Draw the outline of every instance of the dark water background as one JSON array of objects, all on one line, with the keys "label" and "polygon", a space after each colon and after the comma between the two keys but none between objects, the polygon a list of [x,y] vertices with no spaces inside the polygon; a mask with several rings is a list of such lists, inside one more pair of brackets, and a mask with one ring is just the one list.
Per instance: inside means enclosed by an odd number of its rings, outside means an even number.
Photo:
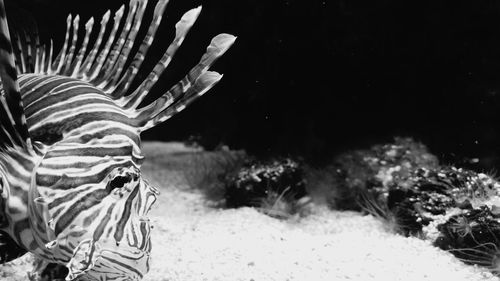
[{"label": "dark water background", "polygon": [[[260,154],[290,153],[321,160],[344,150],[389,141],[395,136],[411,136],[427,144],[433,152],[446,162],[457,163],[477,158],[480,163],[468,165],[481,170],[497,169],[500,165],[500,1],[408,1],[390,0],[368,1],[326,0],[214,0],[208,1],[172,0],[143,72],[145,76],[173,38],[173,26],[185,11],[202,4],[203,12],[170,67],[150,96],[150,100],[181,78],[197,61],[213,36],[222,32],[238,35],[237,44],[212,68],[225,74],[223,81],[202,99],[176,117],[145,134],[146,139],[165,140],[182,140],[194,135],[206,147],[211,148],[221,143]],[[32,12],[39,24],[43,35],[52,34],[57,46],[62,46],[65,30],[66,13],[79,13],[85,22],[92,14],[98,19],[108,9],[115,11],[124,1],[15,0],[15,4]],[[151,2],[147,11],[151,12],[155,1]]]}]

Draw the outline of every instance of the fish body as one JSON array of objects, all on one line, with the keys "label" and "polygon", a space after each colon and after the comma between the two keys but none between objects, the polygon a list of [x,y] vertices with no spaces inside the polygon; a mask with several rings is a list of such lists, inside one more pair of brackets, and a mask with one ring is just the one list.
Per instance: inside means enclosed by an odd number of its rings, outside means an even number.
[{"label": "fish body", "polygon": [[97,37],[93,45],[88,42],[94,25],[93,17],[85,25],[85,37],[78,47],[79,17],[68,16],[65,43],[56,57],[51,46],[42,46],[35,31],[15,32],[11,41],[3,0],[0,0],[0,76],[2,83],[0,102],[0,243],[0,262],[6,262],[27,251],[33,253],[39,263],[32,275],[36,279],[49,262],[66,266],[70,270],[65,280],[139,280],[149,271],[151,246],[150,236],[151,228],[147,215],[159,194],[158,190],[142,178],[140,169],[145,157],[141,154],[140,134],[175,115],[217,83],[223,75],[207,70],[235,41],[235,36],[221,33],[213,39],[199,63],[179,82],[152,103],[139,107],[144,98],[167,66],[201,11],[201,7],[188,11],[176,25],[176,36],[148,77],[135,90],[130,87],[151,44],[168,2],[161,0],[156,3],[153,17],[146,35],[130,63],[127,64],[148,1],[131,0],[127,9],[123,6],[116,12],[111,26],[109,11],[103,15]]}]

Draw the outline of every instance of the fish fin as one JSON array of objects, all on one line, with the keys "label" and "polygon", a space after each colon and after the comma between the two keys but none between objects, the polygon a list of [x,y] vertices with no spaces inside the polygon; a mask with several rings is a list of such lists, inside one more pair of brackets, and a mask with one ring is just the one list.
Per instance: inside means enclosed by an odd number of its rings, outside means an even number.
[{"label": "fish fin", "polygon": [[[158,99],[147,106],[139,109],[136,117],[143,126],[141,129],[143,131],[155,126],[160,123],[165,121],[183,109],[215,85],[223,76],[215,72],[207,71],[212,64],[229,49],[236,39],[235,36],[227,34],[220,34],[213,38],[205,53],[198,64],[180,81]],[[139,105],[140,101],[131,100],[127,106],[135,107]],[[131,101],[135,104],[130,104]]]},{"label": "fish fin", "polygon": [[67,17],[66,22],[66,28],[65,39],[62,47],[55,59],[51,64],[50,70],[49,74],[59,74],[62,68],[63,64],[66,59],[66,54],[69,42],[69,38],[71,30],[72,19],[72,15],[70,13]]},{"label": "fish fin", "polygon": [[31,149],[31,140],[29,135],[17,78],[17,70],[15,64],[15,58],[12,46],[6,14],[4,1],[0,0],[0,77],[2,84],[2,89],[0,99],[0,131],[1,145],[5,148],[8,146],[15,147],[17,146]]},{"label": "fish fin", "polygon": [[111,54],[115,54],[114,63],[109,64],[107,68],[104,68],[106,74],[103,78],[103,80],[99,86],[108,93],[110,88],[114,88],[122,75],[123,70],[128,59],[132,48],[136,39],[136,37],[142,23],[142,19],[147,5],[147,1],[138,1],[137,7],[131,7],[136,9],[134,16],[133,23],[127,19],[127,24],[122,31],[122,40],[116,44],[118,51],[115,51]]},{"label": "fish fin", "polygon": [[[198,17],[201,11],[201,5],[199,7],[186,12],[175,26],[176,30],[175,38],[174,39],[161,58],[148,76],[135,91],[123,99],[123,104],[128,108],[136,108],[142,101],[159,78],[162,73],[167,67],[178,49],[184,40],[188,32]],[[114,94],[117,95],[116,91]]]},{"label": "fish fin", "polygon": [[[150,112],[140,121],[143,126],[139,129],[143,131],[147,130],[169,119],[173,116],[186,108],[190,104],[209,90],[222,79],[223,75],[216,72],[206,71],[196,79],[196,81],[185,90],[179,98],[175,99],[168,93],[153,103],[153,110],[148,110]],[[158,103],[158,101],[163,100],[163,97],[166,97],[163,102]]]},{"label": "fish fin", "polygon": [[157,30],[160,24],[163,17],[164,12],[169,1],[158,1],[155,7],[153,17],[147,32],[139,48],[132,61],[128,67],[123,75],[114,87],[110,87],[108,91],[109,91],[114,98],[119,98],[126,95],[146,56],[150,46],[153,42]]},{"label": "fish fin", "polygon": [[[25,34],[18,33],[15,47],[20,52],[14,56],[19,62],[17,69],[27,72],[32,71],[54,75],[61,75],[75,78],[91,84],[100,89],[117,103],[133,114],[138,123],[139,129],[143,131],[164,121],[183,109],[217,83],[223,76],[215,72],[207,72],[210,67],[234,42],[236,37],[229,34],[220,34],[214,37],[199,63],[179,82],[158,99],[145,107],[137,109],[167,67],[201,12],[201,6],[186,12],[175,26],[175,37],[148,77],[135,89],[130,89],[150,47],[163,16],[168,0],[158,0],[155,6],[152,18],[144,38],[137,38],[148,4],[148,0],[130,0],[128,7],[123,5],[115,12],[112,24],[109,10],[104,14],[98,25],[92,18],[85,24],[85,37],[79,40],[80,17],[69,15],[67,19],[67,28],[62,49],[52,62],[52,47],[39,46],[38,33],[33,29]],[[91,32],[98,26],[97,38],[90,43]],[[137,50],[133,58],[131,52],[137,42]]]},{"label": "fish fin", "polygon": [[18,74],[31,73],[41,73],[41,65],[42,49],[40,42],[38,27],[34,18],[31,13],[15,5],[14,6],[8,5],[9,11],[8,19],[9,23],[10,32],[12,36],[12,43],[16,66],[18,70]]}]

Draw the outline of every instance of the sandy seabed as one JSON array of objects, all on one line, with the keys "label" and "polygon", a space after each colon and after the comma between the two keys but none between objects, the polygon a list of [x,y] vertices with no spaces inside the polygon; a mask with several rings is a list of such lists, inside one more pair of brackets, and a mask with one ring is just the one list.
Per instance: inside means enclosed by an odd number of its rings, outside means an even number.
[{"label": "sandy seabed", "polygon": [[[226,281],[309,280],[313,281],[354,280],[500,280],[484,269],[463,264],[447,252],[440,250],[417,238],[406,238],[392,233],[385,229],[382,223],[370,216],[363,216],[359,213],[331,211],[321,206],[312,206],[312,213],[307,217],[283,221],[266,216],[251,208],[245,208],[224,210],[210,207],[200,192],[189,187],[182,172],[168,164],[169,155],[178,160],[181,154],[190,152],[190,148],[174,143],[145,143],[144,150],[146,155],[157,155],[152,159],[165,159],[160,162],[152,161],[144,167],[144,176],[161,189],[161,194],[151,213],[151,219],[155,227],[152,234],[153,244],[152,267],[144,281],[210,281],[214,280]],[[30,269],[28,256],[0,267],[0,280],[14,281],[27,280],[26,272]],[[165,157],[158,158],[158,153]]]}]

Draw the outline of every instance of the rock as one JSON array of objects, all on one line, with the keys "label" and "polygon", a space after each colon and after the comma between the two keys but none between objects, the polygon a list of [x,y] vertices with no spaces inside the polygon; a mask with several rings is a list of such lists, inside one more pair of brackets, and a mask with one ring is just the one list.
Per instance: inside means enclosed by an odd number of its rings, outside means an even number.
[{"label": "rock", "polygon": [[440,166],[436,157],[431,155],[424,146],[409,139],[396,139],[395,143],[375,146],[368,150],[355,151],[341,155],[335,161],[338,184],[336,188],[341,190],[338,194],[348,194],[349,197],[333,198],[337,206],[353,208],[341,202],[357,202],[359,208],[381,219],[393,230],[406,236],[416,236],[427,240],[437,247],[448,251],[466,263],[485,266],[496,274],[500,273],[500,183],[489,175],[451,166]]},{"label": "rock", "polygon": [[308,201],[303,199],[307,194],[305,187],[305,183],[302,166],[299,163],[289,158],[283,158],[281,159],[275,159],[263,162],[255,161],[251,161],[242,167],[235,173],[226,178],[226,187],[225,192],[226,206],[232,208],[247,206],[248,207],[256,207],[268,214],[279,217],[291,215],[297,213],[299,207]]}]

